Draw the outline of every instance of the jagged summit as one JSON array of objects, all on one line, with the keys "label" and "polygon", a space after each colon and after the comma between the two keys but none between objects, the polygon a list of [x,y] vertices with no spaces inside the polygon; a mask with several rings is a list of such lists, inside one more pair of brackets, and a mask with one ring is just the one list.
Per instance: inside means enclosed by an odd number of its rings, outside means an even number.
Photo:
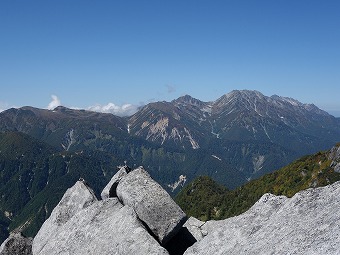
[{"label": "jagged summit", "polygon": [[176,105],[176,106],[181,105],[185,106],[186,105],[196,106],[201,107],[206,105],[209,103],[204,102],[189,95],[184,95],[172,101],[172,103]]},{"label": "jagged summit", "polygon": [[34,239],[32,252],[37,255],[66,253],[74,254],[169,254],[166,249],[171,251],[176,250],[176,253],[170,252],[170,254],[181,254],[185,251],[179,252],[179,247],[174,249],[169,246],[182,230],[182,226],[186,220],[186,215],[159,184],[153,180],[143,167],[139,167],[131,171],[124,165],[114,176],[102,193],[103,200],[98,201],[93,192],[83,181],[79,181],[67,191],[48,219],[43,225]]},{"label": "jagged summit", "polygon": [[[338,208],[340,201],[340,181],[325,187],[306,190],[298,193],[291,198],[269,194],[264,194],[253,207],[241,215],[224,220],[204,222],[191,218],[183,225],[186,218],[183,212],[148,174],[143,168],[139,167],[125,174],[118,173],[112,179],[119,184],[113,185],[117,192],[110,194],[102,200],[97,200],[91,189],[80,180],[67,191],[49,218],[44,224],[33,241],[16,233],[12,234],[0,247],[0,255],[15,254],[35,255],[56,254],[100,254],[104,255],[115,254],[123,255],[140,254],[184,255],[217,254],[266,254],[315,254],[332,255],[337,254],[340,249],[340,214]],[[123,166],[120,171],[126,171]]]}]

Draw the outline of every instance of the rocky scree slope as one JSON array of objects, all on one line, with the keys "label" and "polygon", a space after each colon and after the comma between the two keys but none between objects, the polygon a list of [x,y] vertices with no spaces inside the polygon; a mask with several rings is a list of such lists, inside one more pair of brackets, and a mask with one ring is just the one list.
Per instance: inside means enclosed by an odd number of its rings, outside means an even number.
[{"label": "rocky scree slope", "polygon": [[[329,255],[337,254],[340,249],[340,215],[339,211],[340,193],[340,182],[320,188],[312,188],[298,193],[291,198],[266,194],[251,208],[246,212],[238,216],[224,220],[202,222],[192,217],[186,220],[186,216],[159,185],[153,181],[141,166],[133,171],[126,167],[122,167],[103,191],[102,196],[103,200],[98,200],[91,189],[83,179],[79,181],[65,193],[62,199],[42,227],[33,241],[22,236],[18,233],[14,233],[0,246],[0,255],[8,254],[12,251],[22,250],[22,254],[154,254],[308,254],[322,254]],[[127,200],[129,205],[122,203]]]}]

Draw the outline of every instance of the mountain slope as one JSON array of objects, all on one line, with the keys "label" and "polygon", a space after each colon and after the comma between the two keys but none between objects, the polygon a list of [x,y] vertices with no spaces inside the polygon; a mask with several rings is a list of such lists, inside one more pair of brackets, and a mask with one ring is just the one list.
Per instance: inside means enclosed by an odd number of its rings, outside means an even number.
[{"label": "mountain slope", "polygon": [[[112,149],[107,151],[101,150],[66,151],[61,148],[57,148],[23,133],[12,131],[0,133],[0,215],[1,241],[8,236],[8,231],[20,227],[26,235],[33,236],[58,202],[64,192],[80,178],[85,178],[98,194],[116,171],[116,167],[127,160],[131,166],[144,164],[151,175],[162,183],[163,187],[170,191],[176,191],[188,180],[192,180],[196,175],[208,174],[215,178],[219,178],[230,185],[236,187],[241,184],[244,178],[240,178],[236,171],[228,171],[231,167],[210,156],[199,156],[194,153],[186,153],[179,151],[171,151],[148,143],[133,139],[117,140],[111,145]],[[214,169],[226,169],[216,173]]]},{"label": "mountain slope", "polygon": [[204,102],[186,95],[170,102],[161,102],[151,103],[142,108],[135,114],[128,118],[123,118],[112,115],[81,110],[72,110],[61,106],[52,111],[28,107],[8,110],[0,114],[0,131],[10,130],[23,132],[65,151],[96,150],[105,151],[129,159],[130,153],[124,149],[117,149],[127,141],[138,146],[145,143],[149,147],[161,147],[171,152],[196,154],[198,158],[210,156],[220,160],[225,166],[229,166],[228,172],[234,172],[243,178],[244,183],[247,179],[252,179],[273,171],[304,155],[314,153],[328,148],[340,140],[340,121],[313,105],[301,103],[294,99],[276,96],[267,97],[257,91],[237,90],[229,93],[212,102]]},{"label": "mountain slope", "polygon": [[77,153],[63,152],[49,145],[27,135],[17,132],[0,133],[0,223],[7,233],[7,226],[11,230],[21,226],[25,233],[31,235],[33,235],[55,206],[66,189],[81,177],[88,179],[98,193],[102,187],[113,174],[118,163],[113,157],[108,154],[98,153],[94,152],[90,153],[85,152]]},{"label": "mountain slope", "polygon": [[170,102],[158,102],[147,105],[134,115],[129,118],[129,127],[132,134],[160,144],[181,147],[188,149],[208,149],[210,153],[227,162],[232,163],[235,168],[249,178],[255,178],[283,166],[302,155],[313,153],[328,148],[340,139],[340,126],[337,119],[311,104],[304,104],[290,98],[275,96],[268,97],[256,91],[238,90],[229,93],[212,102],[203,102],[186,95]]},{"label": "mountain slope", "polygon": [[[71,152],[92,151],[102,151],[110,154],[114,157],[123,161],[127,161],[131,165],[142,165],[147,166],[150,174],[166,188],[168,185],[173,186],[180,176],[185,176],[187,180],[191,180],[198,174],[208,174],[215,178],[224,180],[226,185],[234,188],[246,180],[245,175],[237,170],[227,161],[217,161],[212,155],[210,149],[206,146],[198,150],[191,150],[175,144],[172,146],[159,143],[155,140],[145,138],[134,135],[130,135],[133,131],[127,119],[114,116],[110,114],[98,113],[80,110],[74,110],[63,107],[57,107],[54,111],[48,110],[38,109],[30,107],[24,107],[17,109],[13,109],[0,113],[0,130],[6,131],[11,130],[19,131],[27,134],[48,144],[57,148],[58,150]],[[178,112],[176,107],[171,107],[164,103],[156,103],[149,106],[157,106],[159,110],[172,109],[175,111],[173,115]],[[140,111],[140,115],[147,114],[144,119],[146,123],[152,118],[152,114],[148,115],[148,107]],[[190,140],[191,134],[180,138],[187,141],[190,148],[196,141]],[[216,168],[224,170],[217,172],[212,170]],[[194,124],[189,123],[188,128]],[[185,129],[178,129],[186,132]]]},{"label": "mountain slope", "polygon": [[186,113],[172,103],[166,102],[158,102],[149,104],[141,109],[141,110],[129,118],[129,126],[132,134],[143,137],[147,140],[159,143],[163,145],[165,143],[173,146],[175,145],[186,148],[199,149],[202,145],[197,141],[200,140],[201,142],[204,137],[204,133],[194,120],[188,117]]},{"label": "mountain slope", "polygon": [[127,137],[127,127],[125,119],[113,115],[81,110],[73,110],[60,106],[52,110],[48,110],[29,107],[24,107],[17,109],[10,109],[0,114],[0,130],[5,131],[18,131],[32,136],[58,148],[68,151],[73,151],[86,148],[97,149],[107,140],[112,139],[112,137],[102,135],[109,133],[119,137]]},{"label": "mountain slope", "polygon": [[312,187],[321,187],[335,182],[340,180],[340,144],[328,151],[319,153],[301,158],[277,171],[263,176],[231,191],[221,189],[220,185],[207,177],[200,177],[189,184],[176,196],[176,201],[187,214],[204,220],[211,219],[222,219],[240,214],[249,209],[263,194],[268,193],[291,197],[299,191]]}]

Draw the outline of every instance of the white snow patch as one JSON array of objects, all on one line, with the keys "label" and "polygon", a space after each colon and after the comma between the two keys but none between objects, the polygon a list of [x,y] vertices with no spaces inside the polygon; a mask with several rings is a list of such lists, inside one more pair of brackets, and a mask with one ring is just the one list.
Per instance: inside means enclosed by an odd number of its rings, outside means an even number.
[{"label": "white snow patch", "polygon": [[66,139],[65,144],[61,144],[64,150],[68,151],[70,148],[76,141],[74,134],[74,130],[72,128],[66,135]]},{"label": "white snow patch", "polygon": [[212,133],[215,137],[216,135],[216,138],[219,138],[219,133],[215,133],[214,130],[213,125],[209,120],[209,122],[211,126],[211,135]]},{"label": "white snow patch", "polygon": [[208,105],[202,108],[201,109],[202,112],[205,112],[211,114],[212,110],[212,105]]},{"label": "white snow patch", "polygon": [[215,155],[211,155],[212,157],[218,159],[220,161],[221,161],[223,160]]},{"label": "white snow patch", "polygon": [[197,149],[201,147],[199,145],[198,142],[195,141],[189,131],[189,129],[188,131],[185,127],[184,130],[187,134],[188,137],[193,149]]},{"label": "white snow patch", "polygon": [[262,127],[266,135],[269,139],[270,141],[271,139],[267,131],[265,126],[261,124]]},{"label": "white snow patch", "polygon": [[254,104],[254,109],[255,111],[259,116],[263,117],[263,116],[260,112],[259,113],[257,109],[256,100]]}]

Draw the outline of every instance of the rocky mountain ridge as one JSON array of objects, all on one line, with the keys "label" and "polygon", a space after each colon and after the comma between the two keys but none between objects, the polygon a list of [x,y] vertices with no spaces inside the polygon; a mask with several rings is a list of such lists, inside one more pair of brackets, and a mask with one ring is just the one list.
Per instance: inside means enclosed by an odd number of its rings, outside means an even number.
[{"label": "rocky mountain ridge", "polygon": [[[166,139],[174,142],[178,142],[178,138],[170,134],[186,133],[184,132],[177,132],[182,129],[192,130],[192,123],[195,123],[196,133],[196,137],[195,144],[203,143],[202,134],[221,138],[227,136],[230,131],[235,127],[242,127],[252,134],[249,138],[256,139],[264,134],[268,141],[272,139],[267,129],[272,125],[282,125],[294,129],[301,129],[309,125],[320,125],[322,120],[336,125],[334,118],[326,112],[321,110],[312,104],[304,104],[294,99],[275,95],[270,97],[264,95],[257,91],[240,90],[236,90],[226,94],[213,102],[203,102],[188,95],[179,98],[170,102],[158,102],[147,105],[134,115],[129,122],[131,130],[137,135],[141,135],[145,136],[145,129],[149,130],[147,131],[146,139],[158,140],[163,144]],[[150,127],[151,123],[154,125],[165,118],[168,122],[163,125],[170,125],[165,135],[164,127],[162,131]],[[154,116],[148,124],[140,125],[141,121],[147,120],[146,114]],[[263,125],[259,129],[248,128],[261,121]],[[186,120],[180,125],[175,121]],[[158,135],[160,131],[163,133],[163,136]],[[158,116],[163,116],[163,118],[157,119]],[[197,146],[192,146],[193,149],[197,149]],[[164,137],[160,141],[159,137]],[[231,136],[231,140],[236,139]]]},{"label": "rocky mountain ridge", "polygon": [[[53,110],[46,110],[29,107],[8,110],[0,114],[0,131],[19,131],[30,135],[51,145],[66,151],[99,150],[117,154],[117,142],[128,140],[138,146],[147,143],[169,149],[170,151],[199,154],[213,157],[229,165],[230,170],[238,173],[245,180],[255,178],[279,168],[287,164],[300,156],[313,153],[328,148],[340,140],[340,121],[312,104],[304,104],[292,98],[276,96],[266,96],[257,91],[241,90],[235,90],[211,102],[204,102],[187,95],[169,102],[159,102],[151,103],[143,107],[132,116],[124,118],[108,114],[79,110],[73,110],[60,106]],[[121,155],[134,164],[135,157],[133,153],[126,152]],[[174,183],[179,176],[187,174],[183,171],[167,185]],[[145,164],[145,162],[137,162],[137,164]]]},{"label": "rocky mountain ridge", "polygon": [[[120,169],[102,193],[103,200],[98,200],[91,189],[83,179],[79,181],[65,193],[63,197],[48,219],[41,228],[34,240],[26,239],[19,234],[14,233],[0,246],[0,255],[11,254],[19,249],[23,255],[54,254],[168,254],[245,254],[316,254],[335,255],[340,249],[339,229],[340,217],[338,206],[340,199],[340,182],[320,188],[309,189],[298,193],[291,198],[266,194],[250,209],[239,216],[220,221],[214,221],[202,222],[194,218],[186,220],[186,216],[165,191],[140,167],[132,171],[125,166]],[[123,201],[129,201],[127,206]]]},{"label": "rocky mountain ridge", "polygon": [[[266,173],[278,168],[303,155],[313,153],[319,150],[326,149],[338,141],[340,134],[340,121],[312,104],[304,104],[294,99],[275,95],[270,97],[264,95],[257,91],[235,90],[211,102],[203,102],[188,95],[179,98],[170,102],[159,102],[149,104],[128,119],[130,133],[141,138],[167,146],[182,147],[186,149],[201,150],[208,149],[211,154],[223,161],[229,162],[238,170],[250,178],[258,177]],[[277,157],[276,164],[270,159]]]}]

